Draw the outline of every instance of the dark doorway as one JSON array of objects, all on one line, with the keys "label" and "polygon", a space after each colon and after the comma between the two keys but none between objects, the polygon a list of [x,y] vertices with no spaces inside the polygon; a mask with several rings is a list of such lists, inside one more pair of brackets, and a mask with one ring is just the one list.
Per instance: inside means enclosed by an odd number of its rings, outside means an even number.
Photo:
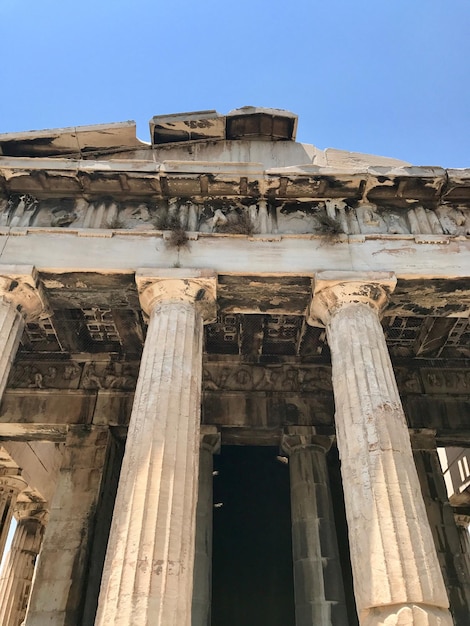
[{"label": "dark doorway", "polygon": [[214,457],[214,468],[218,473],[214,478],[213,575],[212,626],[258,626],[265,623],[271,626],[295,626],[295,619],[292,562],[289,475],[288,466],[277,460],[278,449],[269,447],[253,447],[223,446],[221,454]]}]

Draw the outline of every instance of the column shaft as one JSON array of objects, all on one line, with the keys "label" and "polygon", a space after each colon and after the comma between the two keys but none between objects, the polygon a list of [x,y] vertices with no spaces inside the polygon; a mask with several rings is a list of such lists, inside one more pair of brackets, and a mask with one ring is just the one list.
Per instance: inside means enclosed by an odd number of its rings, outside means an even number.
[{"label": "column shaft", "polygon": [[[201,434],[198,489],[198,497],[196,515],[195,557],[194,568],[191,626],[210,626],[211,620],[212,574],[212,540],[213,518],[213,459],[214,449],[220,447],[220,435],[207,436],[205,441]],[[207,441],[211,439],[216,441]]]},{"label": "column shaft", "polygon": [[396,624],[451,625],[447,596],[435,551],[414,462],[406,423],[383,333],[376,310],[364,303],[351,303],[343,306],[334,312],[327,326],[327,335],[332,357],[333,383],[336,407],[337,440],[341,458],[356,600],[362,625]]},{"label": "column shaft", "polygon": [[444,580],[449,596],[450,606],[454,620],[455,626],[468,626],[470,611],[470,582],[469,573],[465,565],[465,558],[461,548],[459,533],[454,517],[454,513],[451,505],[448,500],[446,487],[440,463],[434,442],[430,440],[428,449],[417,449],[413,443],[414,456],[428,518]]},{"label": "column shaft", "polygon": [[101,486],[103,468],[110,435],[107,427],[92,426],[71,430],[67,437],[62,465],[50,509],[50,518],[47,525],[33,584],[25,622],[27,626],[41,626],[48,624],[55,626],[80,625],[83,607],[85,582],[88,571],[88,562],[94,527],[94,517]]},{"label": "column shaft", "polygon": [[470,577],[470,516],[456,514],[454,515],[459,537],[460,545],[460,549],[462,557],[462,569],[468,580]]},{"label": "column shaft", "polygon": [[294,581],[296,626],[311,626],[316,623],[325,626],[343,626],[347,624],[347,617],[342,578],[330,492],[325,448],[319,445],[298,445],[288,447],[291,491],[292,543],[293,547]]},{"label": "column shaft", "polygon": [[10,528],[14,509],[18,495],[26,486],[25,480],[19,475],[4,474],[0,476],[0,561],[3,556],[6,542]]},{"label": "column shaft", "polygon": [[4,626],[20,626],[25,616],[37,556],[40,550],[44,529],[44,524],[42,519],[35,517],[19,518],[8,556],[3,568],[0,580],[0,623]]},{"label": "column shaft", "polygon": [[202,360],[202,338],[203,320],[193,303],[169,301],[157,304],[151,314],[134,401],[104,570],[96,624],[100,626],[123,626],[151,624],[155,626],[190,626],[199,453],[199,426]]},{"label": "column shaft", "polygon": [[13,302],[8,302],[0,296],[0,399],[2,396],[7,382],[11,367],[15,357],[24,327],[24,320],[21,314],[17,310]]}]

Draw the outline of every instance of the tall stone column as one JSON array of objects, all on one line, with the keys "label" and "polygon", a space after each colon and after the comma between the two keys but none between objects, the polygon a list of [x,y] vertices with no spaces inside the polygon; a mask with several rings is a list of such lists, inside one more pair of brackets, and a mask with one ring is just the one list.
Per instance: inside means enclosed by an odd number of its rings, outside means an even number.
[{"label": "tall stone column", "polygon": [[412,433],[411,441],[414,457],[428,518],[450,603],[450,607],[454,621],[455,626],[468,626],[470,619],[470,578],[461,547],[459,533],[454,517],[454,511],[448,499],[445,482],[437,451],[434,431],[422,429]]},{"label": "tall stone column", "polygon": [[25,502],[16,508],[15,515],[17,519],[17,524],[10,550],[3,568],[0,580],[0,623],[4,626],[20,626],[25,616],[37,556],[39,553],[44,532],[44,528],[47,518],[47,512],[44,508],[44,503]]},{"label": "tall stone column", "polygon": [[289,456],[289,469],[290,479],[295,608],[296,626],[311,626],[318,623],[324,626],[344,626],[348,623],[344,594],[341,567],[340,565],[329,483],[326,454],[331,445],[331,438],[314,434],[316,429],[309,427],[290,427],[282,439],[282,448]]},{"label": "tall stone column", "polygon": [[211,622],[212,552],[213,504],[213,454],[220,450],[221,439],[216,427],[208,426],[201,426],[201,432],[200,459],[199,464],[198,497],[196,515],[195,555],[193,585],[192,612],[191,626],[210,626]]},{"label": "tall stone column", "polygon": [[470,576],[470,515],[454,513],[455,522],[458,530],[460,543],[460,547],[462,555],[462,566],[467,576]]},{"label": "tall stone column", "polygon": [[328,342],[331,351],[333,384],[336,409],[336,429],[344,489],[356,602],[361,626],[417,625],[422,626],[453,626],[447,596],[428,521],[414,461],[407,427],[391,363],[380,322],[379,315],[395,285],[393,274],[371,272],[365,276],[351,272],[321,272],[316,276],[310,323],[322,322],[326,327]]},{"label": "tall stone column", "polygon": [[14,509],[19,493],[24,490],[27,485],[25,480],[21,477],[19,468],[15,474],[13,468],[0,468],[0,561],[3,555],[12,519]]},{"label": "tall stone column", "polygon": [[65,626],[81,624],[84,599],[84,589],[89,567],[89,557],[95,524],[95,513],[102,483],[103,469],[110,438],[108,427],[94,426],[70,427],[65,444],[62,463],[50,509],[50,517],[48,521],[34,578],[25,621],[26,626]]},{"label": "tall stone column", "polygon": [[143,270],[136,275],[143,310],[149,315],[149,323],[135,395],[101,587],[96,626],[128,626],[132,624],[151,624],[155,626],[190,626],[194,562],[199,453],[203,334],[203,320],[213,320],[215,313],[215,276],[209,272],[189,270]]}]

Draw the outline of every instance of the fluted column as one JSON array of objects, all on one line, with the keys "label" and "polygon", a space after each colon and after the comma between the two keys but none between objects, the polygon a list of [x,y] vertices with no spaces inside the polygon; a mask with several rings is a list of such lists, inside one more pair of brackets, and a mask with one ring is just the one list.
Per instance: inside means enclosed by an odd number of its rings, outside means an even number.
[{"label": "fluted column", "polygon": [[89,570],[89,561],[95,523],[95,515],[102,485],[103,470],[111,436],[107,426],[70,426],[63,451],[62,462],[50,508],[50,516],[46,528],[32,586],[25,622],[26,626],[77,626],[82,624],[82,614],[85,597],[84,591]]},{"label": "fluted column", "polygon": [[15,471],[11,468],[0,468],[0,561],[3,556],[4,550],[10,527],[14,509],[19,494],[27,485],[26,481],[21,477],[19,469]]},{"label": "fluted column", "polygon": [[331,446],[331,438],[314,434],[316,429],[309,427],[289,427],[288,432],[282,439],[282,448],[289,456],[294,580],[295,612],[296,626],[311,626],[318,623],[324,626],[346,626],[347,618],[341,569],[340,565],[329,483],[326,454]]},{"label": "fluted column", "polygon": [[10,266],[0,265],[0,400],[2,396],[19,344],[24,327],[25,321],[32,321],[47,313],[47,308],[43,292],[39,283],[36,270],[31,266]]},{"label": "fluted column", "polygon": [[462,569],[465,573],[467,577],[470,577],[470,515],[460,514],[455,513],[454,516],[455,522],[458,530],[462,557]]},{"label": "fluted column", "polygon": [[361,626],[418,626],[453,626],[447,596],[428,521],[414,461],[407,427],[390,359],[379,319],[379,314],[395,284],[393,274],[373,273],[363,276],[345,272],[323,272],[316,276],[310,323],[325,323],[332,361],[332,372],[336,411],[336,427],[338,448],[340,453],[356,602]]},{"label": "fluted column", "polygon": [[15,513],[17,523],[11,547],[2,571],[0,582],[0,625],[5,626],[20,626],[24,620],[37,556],[40,550],[47,514],[44,508],[44,503],[37,503],[27,502],[17,507]]},{"label": "fluted column", "polygon": [[414,457],[429,522],[449,599],[451,612],[453,617],[455,626],[468,626],[470,613],[470,577],[465,564],[465,558],[461,548],[459,533],[454,517],[453,509],[449,502],[444,478],[436,447],[435,433],[431,430],[422,429],[411,433],[411,440]]},{"label": "fluted column", "polygon": [[194,574],[193,579],[192,617],[191,626],[210,626],[211,622],[212,552],[213,504],[213,454],[220,449],[221,439],[216,427],[206,426],[201,428],[198,491],[198,497],[196,513],[196,528]]},{"label": "fluted column", "polygon": [[189,270],[146,270],[136,274],[142,307],[149,316],[149,324],[140,368],[103,574],[96,625],[103,626],[151,625],[156,626],[190,626],[193,580],[199,453],[203,334],[203,319],[213,319],[215,311],[215,277],[208,272]]}]

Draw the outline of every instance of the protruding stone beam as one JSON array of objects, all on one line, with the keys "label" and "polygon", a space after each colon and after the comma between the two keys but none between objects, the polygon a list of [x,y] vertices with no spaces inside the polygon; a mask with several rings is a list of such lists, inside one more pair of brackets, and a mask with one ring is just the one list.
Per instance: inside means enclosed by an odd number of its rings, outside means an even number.
[{"label": "protruding stone beam", "polygon": [[27,485],[26,481],[22,478],[20,470],[8,467],[2,466],[0,468],[0,561],[3,555],[7,538],[11,523],[14,509],[19,493],[25,489]]},{"label": "protruding stone beam", "polygon": [[190,626],[193,582],[200,434],[200,411],[202,370],[203,322],[214,320],[216,278],[213,273],[202,270],[140,270],[136,276],[142,307],[150,318],[135,395],[102,581],[96,626],[127,626],[131,624],[151,624],[155,626]]},{"label": "protruding stone beam", "polygon": [[282,438],[281,447],[289,456],[294,578],[295,612],[296,626],[311,626],[316,623],[325,626],[344,626],[348,621],[345,602],[341,568],[339,557],[329,483],[326,455],[331,446],[331,437],[317,435],[314,427],[288,427],[287,432]]},{"label": "protruding stone beam", "polygon": [[39,554],[48,514],[44,507],[46,502],[19,501],[15,509],[15,515],[17,523],[11,547],[2,570],[0,581],[0,623],[5,626],[18,626],[23,623],[26,612],[37,555]]},{"label": "protruding stone beam", "polygon": [[326,327],[332,362],[332,376],[336,408],[337,443],[340,455],[356,601],[361,626],[398,625],[453,626],[448,600],[428,521],[414,461],[407,427],[379,316],[397,279],[391,274],[372,272],[364,275],[348,272],[321,272],[315,278],[310,323],[322,322]]},{"label": "protruding stone beam", "polygon": [[194,566],[192,612],[191,626],[210,626],[211,620],[211,603],[212,595],[211,591],[212,581],[212,538],[213,516],[213,454],[220,451],[221,441],[221,435],[214,426],[201,426],[198,495],[196,518],[195,561]]},{"label": "protruding stone beam", "polygon": [[0,266],[0,399],[3,394],[12,363],[15,357],[24,327],[25,321],[33,321],[48,313],[45,297],[38,280],[37,272],[33,266],[7,265]]},{"label": "protruding stone beam", "polygon": [[427,428],[414,431],[410,431],[413,453],[430,526],[445,585],[449,596],[450,606],[455,626],[468,626],[470,611],[470,573],[467,569],[464,555],[460,543],[459,531],[456,524],[452,507],[448,499],[446,486],[436,447],[435,431]]}]

